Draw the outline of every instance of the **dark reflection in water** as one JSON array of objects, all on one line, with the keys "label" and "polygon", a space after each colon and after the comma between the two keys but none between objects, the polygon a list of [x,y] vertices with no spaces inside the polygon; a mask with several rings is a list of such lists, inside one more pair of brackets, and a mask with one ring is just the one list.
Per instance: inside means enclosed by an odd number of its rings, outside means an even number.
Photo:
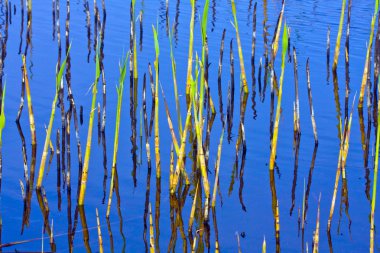
[{"label": "dark reflection in water", "polygon": [[326,79],[328,84],[329,81],[330,73],[330,27],[328,27],[327,34],[327,38],[326,55],[326,61],[327,77]]},{"label": "dark reflection in water", "polygon": [[264,0],[263,3],[263,12],[264,16],[263,23],[263,30],[264,50],[264,62],[265,60],[264,69],[264,84],[262,92],[260,95],[262,103],[263,102],[264,102],[265,97],[265,93],[267,84],[268,70],[268,57],[269,59],[268,52],[268,35],[269,37],[268,28],[268,24],[267,26],[268,18],[268,5],[267,0]]},{"label": "dark reflection in water", "polygon": [[[314,170],[316,157],[318,149],[318,145],[316,143],[314,146],[311,162],[308,175],[306,190],[305,195],[305,205],[302,219],[304,220],[303,224],[304,226],[305,222],[307,219],[307,213],[309,205],[309,199],[312,181],[313,173]],[[304,229],[304,227],[303,225],[302,229]]]},{"label": "dark reflection in water", "polygon": [[240,203],[242,207],[243,211],[246,211],[246,207],[243,200],[243,196],[244,180],[244,171],[246,156],[247,149],[245,135],[244,125],[242,122],[240,126],[241,127],[242,139],[242,143],[243,147],[242,150],[241,163],[239,177],[240,181],[239,192],[239,197]]},{"label": "dark reflection in water", "polygon": [[231,39],[230,44],[230,76],[229,95],[227,110],[227,114],[228,136],[228,140],[229,144],[232,139],[231,133],[232,131],[233,122],[234,106],[235,80],[234,76],[235,74],[234,67],[234,63],[233,44],[233,39]]},{"label": "dark reflection in water", "polygon": [[[24,54],[27,55],[27,54],[29,47],[32,47],[32,14],[31,7],[27,6],[27,23],[26,40],[26,45],[24,50]],[[23,18],[22,19],[23,21]]]},{"label": "dark reflection in water", "polygon": [[56,28],[56,16],[55,18],[56,12],[56,8],[55,4],[56,6],[55,0],[52,0],[52,34],[53,40],[55,40]]},{"label": "dark reflection in water", "polygon": [[[50,213],[48,204],[44,188],[43,188],[39,190],[36,190],[37,198],[41,212],[43,216],[44,224],[43,228],[43,232],[48,234],[49,237],[52,237],[52,233],[51,227],[49,223],[49,213]],[[56,250],[56,246],[54,240],[55,239],[53,239],[50,245],[50,248],[52,252],[55,252]]]},{"label": "dark reflection in water", "polygon": [[[256,103],[255,99],[256,95],[256,86],[255,67],[255,59],[256,39],[256,16],[257,2],[255,2],[253,13],[253,24],[252,41],[251,60],[251,64],[252,88],[252,105],[253,115],[253,119],[256,119],[257,117],[257,112],[255,108],[256,107]],[[252,1],[250,1],[250,9],[251,7]],[[223,116],[222,114],[221,117]]]},{"label": "dark reflection in water", "polygon": [[177,0],[176,4],[174,24],[173,27],[173,32],[175,44],[177,47],[178,41],[178,29],[179,23],[180,7],[180,0]]},{"label": "dark reflection in water", "polygon": [[219,108],[220,118],[222,123],[223,129],[225,124],[224,119],[223,107],[222,88],[222,67],[223,61],[224,45],[224,41],[226,30],[227,29],[224,29],[222,35],[220,50],[219,62],[218,69],[218,90],[219,104]]},{"label": "dark reflection in water", "polygon": [[90,58],[91,52],[91,26],[89,6],[89,2],[86,0],[85,0],[84,5],[84,11],[86,14],[86,20],[87,36],[87,46],[88,50],[87,61],[88,63]]},{"label": "dark reflection in water", "polygon": [[279,209],[277,195],[275,179],[274,174],[274,170],[269,170],[270,182],[270,186],[272,198],[272,210],[274,222],[275,235],[276,243],[276,253],[279,253],[280,251],[280,228],[279,213]]},{"label": "dark reflection in water", "polygon": [[339,94],[339,87],[338,78],[336,70],[334,70],[333,73],[334,94],[335,104],[336,113],[337,125],[336,125],[338,132],[338,139],[341,140],[342,133],[341,124],[341,108]]},{"label": "dark reflection in water", "polygon": [[79,211],[81,223],[83,236],[83,241],[87,252],[93,252],[91,251],[90,242],[90,238],[87,223],[85,212],[85,210],[83,206],[79,206]]},{"label": "dark reflection in water", "polygon": [[[20,34],[19,38],[20,36],[19,49],[18,54],[21,54],[23,39],[24,22],[24,1],[22,0],[20,0],[21,11],[21,15],[20,30]],[[57,0],[58,2],[60,1],[58,0]]]}]

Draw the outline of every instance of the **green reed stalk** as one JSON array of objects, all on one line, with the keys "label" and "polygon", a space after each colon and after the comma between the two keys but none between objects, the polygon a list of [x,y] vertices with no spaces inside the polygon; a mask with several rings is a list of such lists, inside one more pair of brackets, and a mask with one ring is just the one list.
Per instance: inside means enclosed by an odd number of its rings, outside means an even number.
[{"label": "green reed stalk", "polygon": [[333,72],[336,71],[337,67],[340,50],[340,46],[344,19],[345,8],[346,4],[346,0],[342,0],[342,5],[340,19],[339,27],[336,41],[334,57],[333,68]]},{"label": "green reed stalk", "polygon": [[4,87],[2,96],[2,100],[0,118],[0,191],[1,193],[2,177],[2,172],[3,168],[2,163],[2,133],[5,126],[5,120],[4,105],[6,90],[6,84],[4,84]]},{"label": "green reed stalk", "polygon": [[128,53],[119,69],[120,73],[119,80],[119,87],[116,87],[118,99],[117,102],[116,121],[115,128],[114,147],[113,158],[112,167],[109,196],[107,208],[106,217],[109,218],[110,210],[112,199],[116,169],[117,160],[117,156],[119,141],[120,118],[121,114],[121,110],[123,94],[125,75],[126,77],[127,66],[127,62],[129,57],[129,53]]},{"label": "green reed stalk", "polygon": [[[374,240],[375,234],[374,236],[375,231],[375,227],[374,223],[375,215],[376,195],[377,191],[377,178],[378,172],[379,156],[380,136],[380,126],[379,128],[380,120],[380,110],[378,110],[378,119],[377,117],[378,125],[376,135],[376,144],[375,161],[374,168],[373,183],[372,196],[371,205],[370,226],[370,253],[374,253]],[[378,108],[380,108],[380,98],[377,102],[378,104]],[[379,83],[380,81],[380,76],[379,78]]]},{"label": "green reed stalk", "polygon": [[283,32],[282,45],[282,61],[281,70],[280,83],[278,96],[278,100],[276,110],[276,116],[274,126],[272,142],[272,146],[270,158],[270,165],[269,167],[271,171],[272,169],[273,171],[275,162],[277,145],[278,131],[281,112],[282,90],[283,86],[284,72],[285,68],[286,56],[288,45],[288,31],[286,23],[285,23]]},{"label": "green reed stalk", "polygon": [[190,184],[186,171],[184,167],[184,159],[186,155],[186,144],[187,130],[190,124],[191,116],[191,111],[192,107],[191,105],[191,101],[190,101],[188,110],[185,123],[184,129],[182,135],[180,148],[175,170],[170,187],[170,194],[174,194],[178,184],[180,172],[185,177],[186,185]]},{"label": "green reed stalk", "polygon": [[92,91],[93,96],[92,99],[92,103],[89,122],[87,139],[85,156],[83,169],[81,177],[81,182],[79,198],[79,205],[82,206],[84,205],[84,198],[85,194],[88,175],[89,164],[91,148],[92,137],[93,125],[94,118],[96,106],[96,102],[97,86],[99,79],[100,75],[99,52],[99,48],[97,49],[96,58],[96,63],[95,80],[93,84]]},{"label": "green reed stalk", "polygon": [[231,0],[232,11],[234,19],[234,27],[236,31],[236,36],[238,48],[239,58],[241,73],[241,81],[243,86],[244,92],[244,93],[248,94],[249,92],[248,86],[247,83],[245,71],[243,54],[241,44],[239,32],[237,19],[236,14],[236,10],[235,1],[233,0]]},{"label": "green reed stalk", "polygon": [[5,82],[2,96],[2,99],[1,109],[0,116],[0,148],[1,150],[2,142],[2,132],[5,126],[6,120],[5,121],[4,105],[6,90],[6,84]]},{"label": "green reed stalk", "polygon": [[170,30],[169,34],[170,52],[171,62],[172,70],[173,82],[175,98],[177,115],[178,125],[179,132],[180,136],[180,139],[182,136],[182,131],[183,133],[182,126],[182,120],[180,106],[178,95],[178,91],[176,73],[176,63],[173,52],[172,43],[172,33]]},{"label": "green reed stalk", "polygon": [[[49,122],[47,134],[45,140],[42,156],[39,170],[39,174],[37,184],[37,189],[41,189],[45,166],[48,153],[48,149],[50,142],[51,133],[54,120],[56,106],[60,87],[62,82],[63,82],[62,76],[65,69],[67,57],[70,51],[71,45],[70,45],[68,49],[67,54],[56,76],[56,92],[53,100],[51,114]],[[28,105],[29,107],[29,102]]]},{"label": "green reed stalk", "polygon": [[[200,100],[195,98],[195,97],[197,93],[197,89],[198,71],[197,71],[195,80],[192,80],[192,88],[191,95],[193,103],[193,109],[195,125],[195,129],[197,141],[197,159],[199,163],[203,181],[203,185],[205,196],[205,217],[204,217],[207,222],[208,218],[208,214],[210,197],[210,189],[207,174],[207,170],[205,161],[205,157],[203,149],[202,136],[202,129],[200,121],[202,121],[202,119],[198,118],[197,113],[196,101],[197,103]],[[199,104],[199,107],[203,107],[203,104]]]},{"label": "green reed stalk", "polygon": [[25,55],[22,56],[23,68],[23,77],[25,84],[25,89],[27,98],[28,106],[28,111],[30,126],[31,135],[32,139],[32,146],[37,144],[36,136],[35,123],[33,109],[32,104],[31,91],[27,74],[26,60]]},{"label": "green reed stalk", "polygon": [[363,107],[363,101],[365,92],[365,88],[367,84],[367,82],[369,71],[371,53],[373,41],[374,33],[374,28],[377,15],[379,7],[379,0],[375,0],[375,8],[374,13],[372,17],[371,24],[371,28],[369,42],[367,49],[365,62],[361,85],[359,99],[359,103],[358,107],[361,108]]},{"label": "green reed stalk", "polygon": [[[201,119],[202,119],[203,115],[203,108],[205,84],[205,69],[209,66],[205,66],[205,62],[207,43],[207,24],[209,5],[209,0],[206,0],[204,6],[202,17],[201,27],[202,47],[202,60],[201,77],[199,95],[199,119]],[[203,128],[202,125],[203,121],[201,120],[201,128]]]},{"label": "green reed stalk", "polygon": [[191,78],[192,72],[193,50],[194,32],[194,28],[195,8],[195,0],[190,0],[191,5],[192,9],[191,11],[190,30],[189,46],[188,57],[187,75],[186,84],[186,92],[188,107],[190,106],[189,104],[189,100],[188,98],[190,94]]},{"label": "green reed stalk", "polygon": [[161,170],[160,151],[160,145],[159,124],[159,99],[158,94],[159,94],[158,90],[159,84],[159,56],[160,52],[158,39],[158,35],[157,31],[153,25],[152,26],[154,38],[155,51],[156,57],[154,62],[155,74],[155,123],[154,127],[155,131],[155,154],[156,174],[156,178],[161,178]]}]

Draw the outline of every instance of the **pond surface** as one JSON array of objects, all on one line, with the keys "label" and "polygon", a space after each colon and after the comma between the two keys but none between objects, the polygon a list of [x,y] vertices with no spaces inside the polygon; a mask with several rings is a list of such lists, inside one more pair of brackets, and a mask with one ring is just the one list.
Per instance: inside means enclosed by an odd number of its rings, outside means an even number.
[{"label": "pond surface", "polygon": [[[98,239],[96,207],[99,211],[104,251],[109,252],[143,252],[147,250],[144,240],[144,216],[148,170],[144,131],[141,120],[143,75],[147,75],[147,99],[148,121],[150,117],[152,96],[150,91],[148,64],[154,62],[155,56],[152,26],[157,24],[160,49],[159,81],[164,91],[175,130],[178,135],[168,32],[173,27],[173,51],[177,64],[177,79],[183,124],[186,116],[186,84],[191,8],[190,1],[136,1],[135,14],[138,71],[139,75],[135,102],[136,128],[136,141],[131,140],[133,126],[130,98],[128,70],[121,113],[119,147],[117,164],[120,200],[120,210],[114,194],[108,225],[106,215],[111,171],[117,100],[116,86],[119,79],[119,64],[130,48],[130,2],[106,1],[106,21],[102,9],[101,1],[97,3],[100,21],[104,31],[103,59],[107,101],[104,139],[98,137],[97,111],[95,117],[84,209],[76,213],[78,170],[78,159],[74,123],[71,119],[70,158],[61,150],[61,167],[71,168],[71,197],[62,181],[59,198],[57,188],[57,159],[55,153],[42,183],[49,209],[48,224],[53,222],[54,240],[57,252],[69,252],[71,246],[74,252],[98,251]],[[363,252],[369,249],[370,214],[371,202],[368,194],[372,185],[375,135],[374,125],[370,122],[368,163],[365,162],[361,130],[356,100],[354,107],[346,169],[348,203],[342,201],[340,181],[332,224],[330,245],[326,231],[338,162],[340,145],[334,84],[331,69],[341,9],[341,1],[313,0],[288,0],[285,5],[284,20],[290,29],[291,54],[293,46],[297,50],[301,136],[298,151],[294,149],[293,116],[293,105],[295,98],[293,62],[286,62],[276,164],[274,175],[280,216],[280,247],[282,252],[311,251],[320,193],[320,252]],[[270,84],[260,92],[258,83],[260,57],[263,63],[261,82],[264,87],[264,28],[270,46],[282,4],[280,0],[266,0],[257,2],[257,30],[255,60],[255,104],[252,103],[251,55],[254,1],[236,1],[237,17],[250,94],[245,115],[245,129],[246,151],[242,193],[243,203],[239,198],[240,179],[234,177],[235,148],[240,126],[239,59],[230,1],[210,0],[210,5],[207,30],[209,53],[208,82],[217,113],[211,132],[209,150],[209,178],[211,189],[214,185],[214,166],[217,157],[219,138],[223,129],[219,109],[218,86],[218,70],[219,52],[223,30],[226,29],[222,72],[221,79],[223,110],[225,117],[228,101],[228,86],[231,81],[230,68],[230,43],[232,39],[235,73],[234,115],[230,137],[225,128],[219,175],[220,191],[216,199],[216,214],[220,251],[225,252],[238,252],[238,237],[242,252],[260,251],[265,237],[268,252],[275,252],[276,244],[269,166],[270,150],[270,115],[271,105]],[[41,235],[45,251],[50,250],[48,229],[44,230],[44,215],[35,190],[31,199],[29,223],[22,231],[24,204],[20,181],[25,185],[23,160],[22,141],[15,121],[19,107],[22,78],[22,53],[26,53],[26,64],[33,104],[37,135],[36,178],[38,171],[55,91],[55,77],[58,54],[57,33],[53,25],[52,2],[34,1],[32,9],[32,28],[28,36],[27,21],[27,7],[22,8],[19,1],[10,2],[6,18],[6,1],[1,4],[1,31],[6,48],[2,81],[7,83],[5,102],[6,125],[3,132],[2,157],[3,169],[0,208],[2,223],[1,243],[8,243],[25,240],[29,241],[6,249],[21,251],[40,251],[42,246]],[[70,1],[69,38],[71,45],[71,85],[79,117],[83,105],[83,123],[78,126],[83,158],[85,153],[92,94],[91,89],[95,74],[96,43],[101,40],[95,28],[94,3],[85,1]],[[154,129],[150,140],[152,167],[150,199],[153,215],[159,215],[159,236],[155,233],[161,251],[167,251],[172,234],[169,184],[171,143],[172,139],[166,117],[163,97],[160,93],[159,115],[161,166],[161,190],[159,213],[156,209],[156,176],[154,158]],[[374,5],[373,1],[356,0],[352,2],[350,34],[350,92],[348,100],[350,108],[355,93],[360,90]],[[345,78],[344,49],[347,9],[337,71],[341,114],[344,119],[345,91]],[[26,97],[20,123],[25,138],[28,168],[33,158]],[[316,149],[310,116],[306,73],[306,61],[310,60],[310,79],[319,144]],[[194,50],[200,57],[202,50],[200,23],[204,2],[197,0],[195,13]],[[186,236],[195,187],[192,183],[182,210],[182,215]],[[65,23],[67,19],[67,2],[60,1],[60,24],[63,61],[65,54]],[[58,128],[62,134],[61,108],[57,106],[51,138],[56,151],[56,135]],[[331,33],[330,76],[327,81],[326,44],[328,27]],[[308,210],[303,232],[299,229],[303,208],[304,192],[308,192]],[[214,224],[210,215],[210,250],[215,251]],[[188,140],[186,171],[192,171],[191,145]],[[182,251],[183,239],[178,229],[175,246],[177,253]],[[103,105],[101,76],[98,86],[97,104]],[[280,77],[281,57],[277,56],[275,71]],[[366,105],[364,111],[364,125],[366,140],[368,131]],[[106,194],[103,187],[104,161],[107,169]],[[193,236],[203,225],[195,222],[193,228]],[[70,107],[70,102],[64,98],[66,112]],[[137,16],[142,12],[142,31]],[[149,245],[149,220],[146,239]],[[375,249],[380,238],[375,234]],[[230,190],[231,177],[236,181]],[[281,33],[278,55],[281,55]],[[190,253],[190,245],[188,237],[186,243]],[[143,138],[140,143],[140,126]],[[87,3],[89,16],[85,15]],[[65,77],[65,98],[67,92]]]}]

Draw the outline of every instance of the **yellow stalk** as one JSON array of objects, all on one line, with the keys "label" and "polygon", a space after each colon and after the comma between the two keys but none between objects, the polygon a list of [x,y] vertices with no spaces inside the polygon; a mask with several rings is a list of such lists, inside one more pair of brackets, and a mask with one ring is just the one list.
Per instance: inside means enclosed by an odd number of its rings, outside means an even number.
[{"label": "yellow stalk", "polygon": [[345,10],[346,0],[342,0],[342,5],[340,19],[339,27],[338,32],[335,49],[333,67],[333,71],[336,71],[340,50],[340,45],[342,33],[343,24],[344,20],[344,16]]},{"label": "yellow stalk", "polygon": [[25,88],[27,97],[28,107],[28,112],[30,125],[30,129],[32,138],[32,145],[36,145],[37,141],[36,140],[36,136],[35,123],[33,110],[32,103],[31,92],[28,78],[27,73],[26,62],[25,55],[22,55],[23,69],[23,76],[25,84]]},{"label": "yellow stalk", "polygon": [[273,171],[275,162],[277,145],[278,131],[281,112],[282,91],[283,85],[284,74],[285,64],[285,58],[287,50],[288,44],[287,26],[285,22],[285,24],[283,34],[282,45],[283,43],[282,54],[282,63],[280,81],[279,91],[278,96],[278,100],[276,110],[276,115],[273,132],[272,146],[271,150],[270,161],[269,167],[271,171],[272,169]]},{"label": "yellow stalk", "polygon": [[103,247],[103,243],[101,231],[100,222],[99,217],[98,210],[96,207],[96,213],[97,223],[98,235],[99,251],[101,253],[103,253],[104,252]]},{"label": "yellow stalk", "polygon": [[91,148],[92,137],[93,125],[94,117],[96,106],[96,102],[97,86],[100,74],[99,53],[99,49],[97,50],[96,59],[96,66],[95,81],[93,84],[92,92],[93,96],[92,99],[92,103],[89,122],[87,139],[85,156],[83,169],[81,177],[81,182],[79,198],[79,206],[83,206],[84,204],[84,198],[85,194],[88,175],[89,163]]},{"label": "yellow stalk", "polygon": [[189,96],[190,92],[191,80],[192,70],[193,50],[193,43],[194,37],[193,39],[194,33],[194,26],[195,6],[195,0],[190,0],[191,6],[192,6],[191,15],[190,26],[190,30],[189,47],[187,72],[186,87],[186,93],[187,97]]},{"label": "yellow stalk", "polygon": [[360,92],[359,99],[359,108],[363,108],[363,101],[364,97],[365,89],[367,82],[369,69],[368,68],[370,64],[370,59],[373,41],[374,33],[374,28],[377,15],[378,11],[378,4],[379,4],[378,0],[375,0],[375,9],[371,22],[371,29],[370,33],[369,44],[367,48],[366,57],[363,74],[362,79]]},{"label": "yellow stalk", "polygon": [[156,57],[154,62],[155,74],[155,123],[154,127],[155,131],[155,156],[156,174],[156,178],[161,178],[161,171],[160,150],[160,145],[159,124],[159,100],[158,96],[159,78],[159,50],[158,35],[156,30],[153,25],[152,27],[154,36],[154,38]]},{"label": "yellow stalk", "polygon": [[149,203],[149,218],[150,224],[149,228],[150,226],[149,232],[150,230],[150,253],[154,253],[155,251],[155,244],[154,235],[153,220],[152,216],[151,203]]}]

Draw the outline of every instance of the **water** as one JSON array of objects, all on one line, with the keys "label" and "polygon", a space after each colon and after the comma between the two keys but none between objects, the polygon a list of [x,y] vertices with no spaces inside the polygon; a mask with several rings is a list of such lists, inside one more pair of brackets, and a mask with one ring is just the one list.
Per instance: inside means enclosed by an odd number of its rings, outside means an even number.
[{"label": "water", "polygon": [[[307,181],[314,148],[314,142],[307,97],[306,72],[306,58],[310,58],[311,82],[319,142],[312,178],[304,240],[311,247],[317,212],[318,197],[321,192],[320,241],[321,253],[329,250],[326,230],[338,159],[339,144],[332,78],[326,82],[326,37],[328,25],[331,29],[331,61],[333,56],[341,5],[338,1],[309,0],[305,1],[290,1],[286,3],[284,19],[291,30],[291,45],[297,48],[300,100],[301,134],[294,212],[289,215],[292,202],[291,193],[294,174],[293,119],[294,83],[292,62],[286,65],[277,156],[278,170],[275,175],[280,214],[281,236],[281,251],[286,252],[302,251],[302,238],[298,230],[298,208],[302,209],[303,183]],[[264,236],[270,253],[276,249],[268,168],[270,149],[269,127],[270,93],[268,84],[264,102],[260,102],[257,89],[256,104],[257,118],[253,118],[251,95],[248,100],[245,123],[247,149],[243,195],[247,212],[242,211],[238,193],[240,180],[236,179],[232,195],[227,195],[235,156],[235,146],[239,123],[239,60],[237,52],[236,35],[231,22],[233,18],[229,1],[210,1],[208,30],[209,56],[209,83],[212,97],[218,112],[217,69],[221,36],[224,28],[226,32],[222,78],[224,113],[227,105],[228,83],[230,79],[229,66],[229,42],[233,39],[235,66],[235,108],[231,142],[229,145],[225,134],[220,171],[220,187],[224,203],[217,197],[217,217],[220,247],[223,252],[237,251],[236,233],[246,235],[240,236],[241,252],[260,251]],[[14,122],[20,101],[21,75],[21,57],[19,53],[21,22],[21,7],[19,2],[11,2],[15,9],[8,30],[7,55],[5,59],[4,78],[7,83],[5,109],[7,120],[3,135],[3,181],[0,207],[3,225],[2,242],[4,243],[41,237],[44,221],[34,190],[29,225],[20,236],[23,212],[23,201],[19,184],[23,177],[21,141]],[[137,159],[142,159],[142,164],[137,167],[137,188],[132,184],[131,121],[129,114],[129,86],[126,82],[122,112],[118,159],[117,163],[121,198],[122,233],[119,228],[119,219],[114,195],[110,221],[115,252],[144,252],[143,225],[147,166],[145,146],[140,157],[140,141],[137,137]],[[32,44],[27,51],[27,64],[35,117],[37,136],[37,176],[45,135],[44,125],[48,124],[55,87],[55,69],[57,61],[57,38],[52,38],[52,4],[35,1],[33,5]],[[369,249],[370,203],[365,194],[366,184],[358,114],[355,108],[353,120],[347,166],[347,175],[349,195],[349,213],[352,223],[349,230],[349,221],[343,210],[339,229],[340,185],[331,231],[334,252],[361,252]],[[72,1],[70,5],[71,81],[76,104],[84,107],[84,122],[79,128],[83,156],[86,139],[91,102],[90,86],[95,76],[94,49],[94,5],[89,3],[91,26],[91,54],[87,63],[88,43],[85,8],[82,1]],[[104,44],[104,66],[107,85],[107,121],[106,125],[107,167],[109,176],[111,168],[117,97],[115,86],[118,82],[118,64],[129,49],[129,5],[121,1],[110,1],[105,3],[107,13]],[[137,51],[139,78],[137,120],[137,131],[139,135],[142,82],[143,73],[148,73],[148,62],[154,62],[154,53],[152,25],[158,24],[160,51],[160,80],[168,101],[175,130],[177,126],[171,68],[169,40],[166,33],[165,1],[156,2],[136,1],[136,15],[143,10],[143,36],[142,51]],[[91,250],[98,251],[95,208],[99,209],[104,249],[110,251],[110,239],[105,218],[106,204],[102,204],[103,194],[103,147],[97,144],[97,122],[95,117],[91,156],[85,203],[85,211]],[[74,219],[78,166],[73,123],[71,131],[72,208],[68,210],[66,192],[62,192],[62,206],[59,212],[56,185],[56,160],[54,156],[50,169],[43,182],[50,210],[49,221],[54,220],[55,243],[59,252],[69,251],[68,234],[68,211]],[[354,1],[352,8],[350,46],[350,102],[360,87],[373,7],[372,1]],[[185,89],[191,5],[188,1],[169,1],[169,26],[177,19],[176,31],[173,40],[183,121],[185,116]],[[169,164],[171,137],[167,123],[162,96],[160,95],[160,122],[162,181],[160,228],[160,248],[166,252],[171,234],[170,225]],[[264,1],[257,4],[256,75],[258,71],[259,58],[263,56],[263,21],[266,14],[270,42],[271,41],[282,1]],[[238,19],[248,82],[251,91],[250,64],[253,2],[237,1]],[[222,127],[219,113],[212,129],[209,161],[211,172],[217,155],[217,147]],[[197,1],[196,8],[194,51],[201,55],[200,23],[198,18],[202,13],[203,1]],[[338,68],[340,101],[343,111],[344,101],[344,34]],[[31,140],[26,104],[20,122],[25,136],[29,166],[31,159]],[[80,218],[73,242],[74,252],[86,251]],[[63,59],[65,39],[66,2],[61,1],[60,15]],[[41,250],[41,240],[15,246],[11,250]],[[186,232],[192,199],[188,197],[182,212]],[[150,200],[154,216],[155,180],[155,169],[153,160]],[[60,111],[57,107],[52,137],[54,145],[56,130],[61,128]],[[26,39],[26,8],[20,47],[25,51]],[[215,233],[211,220],[211,250],[214,250]],[[177,251],[182,251],[182,240],[178,232]],[[150,115],[151,99],[148,81],[148,114]],[[97,102],[102,104],[100,82]],[[49,249],[49,239],[44,239],[44,249]],[[2,1],[2,22],[5,22],[4,5]],[[371,180],[373,164],[371,157],[369,163]],[[279,58],[276,63],[277,76],[280,72]],[[137,19],[137,44],[139,40],[139,23]],[[213,173],[208,176],[213,187],[214,177]],[[107,178],[107,197],[111,177]],[[372,130],[371,147],[375,140]],[[152,158],[154,141],[151,137]],[[191,170],[190,158],[186,169]],[[97,3],[102,17],[101,4]],[[70,106],[66,100],[65,110]]]}]

